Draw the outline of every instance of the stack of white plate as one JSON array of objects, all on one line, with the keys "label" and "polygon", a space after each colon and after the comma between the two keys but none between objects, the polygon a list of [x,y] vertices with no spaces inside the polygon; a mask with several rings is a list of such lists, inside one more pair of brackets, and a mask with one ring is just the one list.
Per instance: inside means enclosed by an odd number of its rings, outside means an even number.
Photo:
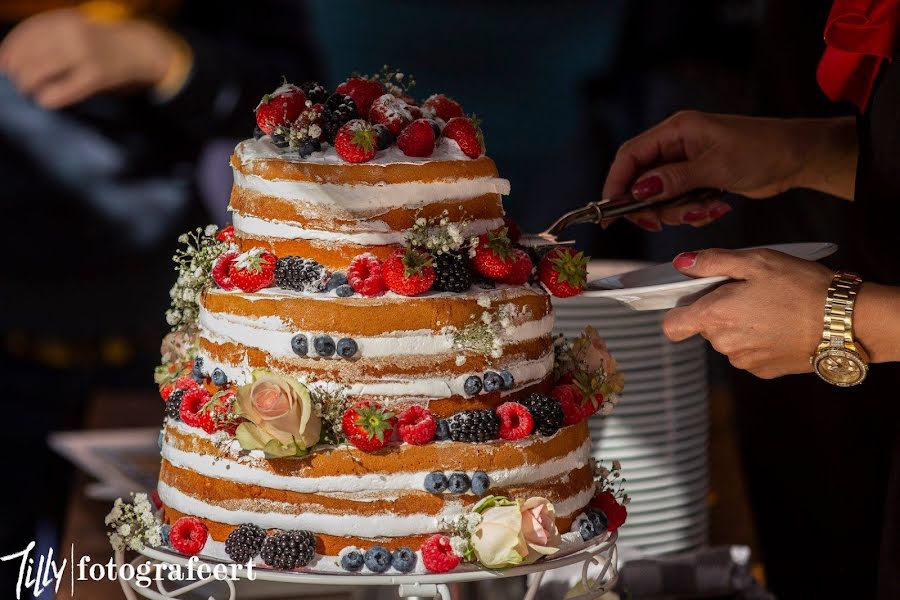
[{"label": "stack of white plate", "polygon": [[[614,459],[622,462],[625,489],[631,497],[626,525],[620,530],[619,545],[653,555],[691,550],[706,543],[708,528],[706,501],[708,482],[707,455],[708,416],[706,346],[700,337],[673,344],[662,335],[661,322],[665,313],[660,311],[635,311],[614,301],[590,297],[590,293],[570,299],[554,299],[557,332],[576,337],[587,325],[593,326],[606,341],[625,375],[625,390],[618,405],[609,418],[592,417],[593,455],[608,465]],[[641,264],[598,261],[590,264],[591,279],[645,266]]]}]

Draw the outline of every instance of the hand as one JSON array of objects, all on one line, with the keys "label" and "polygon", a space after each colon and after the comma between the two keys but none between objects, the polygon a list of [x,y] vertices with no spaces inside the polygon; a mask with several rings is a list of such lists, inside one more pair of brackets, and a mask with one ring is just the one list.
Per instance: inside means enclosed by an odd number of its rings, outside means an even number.
[{"label": "hand", "polygon": [[[603,191],[604,198],[623,193],[629,189],[637,198],[661,200],[700,188],[713,188],[754,198],[769,197],[793,187],[810,187],[852,199],[855,174],[856,152],[855,124],[851,119],[771,119],[689,112],[680,112],[622,145],[610,169]],[[695,226],[705,225],[730,212],[730,206],[719,199],[714,199],[635,213],[627,218],[645,229],[657,231],[666,225],[689,224]]]},{"label": "hand", "polygon": [[704,296],[691,305],[670,310],[663,321],[664,334],[672,341],[680,341],[699,333],[718,351],[727,356],[732,365],[765,379],[813,370],[809,361],[822,337],[825,298],[833,273],[822,265],[767,249],[740,251],[714,249],[680,254],[673,261],[674,267],[691,277],[728,276],[739,281],[727,283]]},{"label": "hand", "polygon": [[21,22],[0,42],[0,70],[10,78],[22,94],[33,97],[36,102],[49,109],[59,108],[78,102],[99,92],[131,86],[150,87],[161,81],[178,51],[170,34],[151,23],[137,20],[126,20],[114,22],[94,22],[77,9],[62,9],[40,13]]}]

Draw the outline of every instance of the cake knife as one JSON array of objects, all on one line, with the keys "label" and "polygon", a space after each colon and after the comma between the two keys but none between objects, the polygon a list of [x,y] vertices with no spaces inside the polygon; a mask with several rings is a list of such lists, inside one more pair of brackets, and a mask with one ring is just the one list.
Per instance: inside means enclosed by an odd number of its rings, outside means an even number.
[{"label": "cake knife", "polygon": [[582,207],[566,213],[559,218],[544,231],[536,234],[522,234],[518,244],[537,250],[554,246],[575,244],[575,240],[558,240],[559,234],[571,225],[583,223],[601,224],[603,221],[633,213],[649,207],[659,207],[676,205],[692,201],[704,200],[723,195],[721,190],[702,188],[672,198],[660,201],[640,200],[628,193],[588,203]]}]

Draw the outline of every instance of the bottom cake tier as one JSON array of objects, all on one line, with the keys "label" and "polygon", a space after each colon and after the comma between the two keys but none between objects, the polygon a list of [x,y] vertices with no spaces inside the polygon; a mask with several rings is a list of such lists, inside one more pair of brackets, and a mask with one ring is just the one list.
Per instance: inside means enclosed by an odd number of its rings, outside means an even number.
[{"label": "bottom cake tier", "polygon": [[[260,451],[246,452],[221,433],[211,434],[179,422],[166,421],[162,443],[162,464],[158,492],[164,507],[164,520],[170,524],[185,515],[197,517],[208,527],[211,551],[239,525],[250,523],[267,530],[308,530],[316,536],[316,552],[324,557],[336,557],[345,547],[368,547],[378,543],[392,550],[405,545],[416,551],[429,536],[442,530],[442,525],[465,512],[483,496],[492,495],[524,500],[536,496],[553,502],[559,531],[568,531],[575,517],[585,510],[596,490],[590,455],[590,437],[586,420],[564,428],[551,437],[532,436],[516,441],[498,440],[481,444],[441,441],[422,446],[406,444],[389,446],[369,454],[350,446],[320,447],[304,458],[265,458]],[[460,494],[427,492],[426,477],[431,473],[466,474],[470,480],[478,470],[488,476],[479,475],[477,494],[471,490]]]}]

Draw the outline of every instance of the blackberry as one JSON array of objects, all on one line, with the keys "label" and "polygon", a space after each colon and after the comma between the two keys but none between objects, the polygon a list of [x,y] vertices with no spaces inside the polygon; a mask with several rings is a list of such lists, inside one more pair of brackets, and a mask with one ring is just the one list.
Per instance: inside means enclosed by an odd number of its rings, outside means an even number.
[{"label": "blackberry", "polygon": [[324,290],[329,274],[327,270],[315,260],[294,256],[288,256],[277,260],[274,273],[275,284],[281,288],[309,292],[320,292]]},{"label": "blackberry", "polygon": [[534,420],[535,430],[543,436],[548,437],[553,435],[559,430],[563,423],[564,419],[564,414],[561,405],[555,398],[535,393],[518,402],[527,408]]},{"label": "blackberry", "polygon": [[182,400],[185,390],[183,389],[173,390],[166,401],[165,410],[168,417],[175,421],[180,420],[180,409]]},{"label": "blackberry", "polygon": [[314,81],[310,81],[302,84],[300,87],[304,92],[307,99],[314,104],[319,103],[324,103],[328,97],[328,93],[325,87],[318,82]]},{"label": "blackberry", "polygon": [[435,280],[432,288],[439,290],[460,293],[467,291],[471,287],[473,280],[473,274],[466,257],[459,253],[452,252],[438,254],[435,258]]},{"label": "blackberry", "polygon": [[225,552],[236,564],[245,564],[259,554],[263,547],[266,537],[266,532],[254,524],[242,524],[231,532],[228,536],[225,543]]},{"label": "blackberry", "polygon": [[467,410],[455,414],[448,419],[451,440],[459,442],[485,442],[495,439],[499,436],[500,419],[494,410]]},{"label": "blackberry", "polygon": [[264,543],[260,552],[263,561],[268,565],[277,569],[289,570],[309,564],[315,556],[315,539],[309,531],[292,531],[277,534],[267,538]]},{"label": "blackberry", "polygon": [[321,123],[323,131],[324,140],[333,145],[337,132],[343,124],[357,117],[357,110],[355,102],[350,96],[346,96],[342,94],[336,93],[328,97],[324,104],[325,108]]}]

